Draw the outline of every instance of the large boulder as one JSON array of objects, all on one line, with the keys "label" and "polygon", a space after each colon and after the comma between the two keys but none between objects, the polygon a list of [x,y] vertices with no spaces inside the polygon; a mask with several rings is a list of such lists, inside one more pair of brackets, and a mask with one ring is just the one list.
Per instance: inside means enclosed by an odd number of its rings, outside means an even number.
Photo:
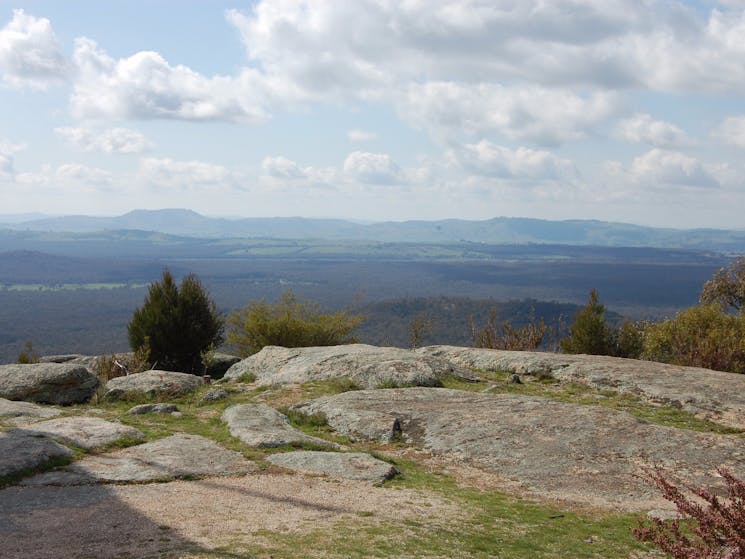
[{"label": "large boulder", "polygon": [[9,421],[13,422],[28,421],[32,421],[40,419],[46,419],[57,416],[61,413],[59,409],[21,401],[14,401],[0,398],[0,421]]},{"label": "large boulder", "polygon": [[294,348],[270,346],[232,366],[225,375],[226,380],[239,380],[247,375],[255,379],[258,385],[281,385],[322,380],[333,378],[345,378],[361,388],[370,388],[401,386],[440,386],[443,377],[452,376],[468,379],[476,378],[471,372],[444,359],[420,355],[410,350],[357,344],[337,346]]},{"label": "large boulder", "polygon": [[206,368],[206,374],[210,376],[213,379],[218,379],[222,378],[231,366],[241,361],[241,358],[236,356],[220,352],[216,352],[210,357],[209,362]]},{"label": "large boulder", "polygon": [[133,427],[108,421],[101,418],[93,417],[73,416],[38,422],[24,428],[27,433],[46,436],[88,450],[111,444],[126,438],[133,441],[144,441],[144,434]]},{"label": "large boulder", "polygon": [[25,471],[43,466],[53,460],[72,458],[73,452],[69,449],[48,438],[35,436],[20,429],[14,429],[6,432],[0,432],[0,478],[7,476],[20,474]]},{"label": "large boulder", "polygon": [[445,359],[459,366],[488,371],[502,371],[529,375],[548,373],[560,381],[580,383],[598,389],[608,389],[636,395],[650,402],[683,409],[696,415],[734,428],[745,429],[745,375],[645,361],[593,355],[571,355],[541,352],[506,351],[448,346],[431,346],[416,350],[420,355]]},{"label": "large boulder", "polygon": [[346,453],[315,451],[296,451],[284,453],[274,454],[267,457],[267,461],[274,465],[307,474],[326,475],[330,477],[346,479],[368,481],[374,483],[380,483],[396,475],[398,471],[394,466],[364,453]]},{"label": "large boulder", "polygon": [[543,398],[505,394],[491,394],[432,388],[402,389],[348,392],[299,404],[295,408],[306,414],[323,413],[336,431],[353,439],[385,442],[401,440],[433,454],[438,460],[478,468],[494,474],[506,488],[515,487],[529,494],[601,507],[634,510],[653,508],[655,491],[636,476],[644,466],[659,464],[695,485],[718,486],[722,483],[712,470],[724,465],[741,478],[745,473],[745,448],[740,437],[697,432],[660,426],[640,420],[626,413],[599,407],[561,403]]},{"label": "large boulder", "polygon": [[24,481],[24,485],[80,485],[113,482],[119,483],[132,482],[165,481],[173,479],[231,475],[252,472],[258,468],[255,464],[245,459],[240,453],[226,449],[213,441],[197,435],[176,434],[166,438],[106,454],[89,455],[62,470],[41,474]]},{"label": "large boulder", "polygon": [[247,445],[261,447],[276,447],[288,445],[299,445],[303,443],[324,446],[332,446],[328,441],[307,435],[292,427],[287,417],[266,404],[260,403],[258,404],[240,404],[231,406],[224,411],[222,419],[228,426],[231,435],[239,439]]},{"label": "large boulder", "polygon": [[0,365],[0,398],[48,404],[68,405],[88,402],[99,385],[98,379],[85,366],[65,363],[36,363],[34,364],[20,364]]},{"label": "large boulder", "polygon": [[104,398],[110,400],[117,400],[130,397],[175,398],[191,393],[202,385],[202,379],[195,375],[177,372],[153,370],[141,373],[133,374],[127,376],[114,378],[107,382]]}]

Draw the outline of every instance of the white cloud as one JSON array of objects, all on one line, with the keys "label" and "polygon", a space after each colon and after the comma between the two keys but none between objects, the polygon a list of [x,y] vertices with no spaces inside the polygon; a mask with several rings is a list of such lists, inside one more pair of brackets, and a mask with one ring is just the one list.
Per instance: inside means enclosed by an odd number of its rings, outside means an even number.
[{"label": "white cloud", "polygon": [[109,56],[90,39],[82,38],[75,41],[74,61],[79,71],[71,101],[73,115],[82,118],[149,119],[218,120],[230,120],[253,123],[263,121],[268,115],[266,107],[271,97],[271,80],[265,79],[255,70],[246,67],[238,76],[204,76],[183,65],[172,66],[158,52],[142,51],[127,58],[116,60]]},{"label": "white cloud", "polygon": [[343,166],[344,174],[351,179],[362,183],[382,185],[387,185],[401,183],[404,178],[400,168],[388,154],[356,151],[349,154],[345,160]]},{"label": "white cloud", "polygon": [[576,169],[571,161],[559,157],[552,153],[542,150],[535,150],[522,147],[515,150],[494,144],[485,139],[475,144],[468,144],[456,151],[451,151],[449,155],[452,161],[468,171],[482,176],[530,181],[546,181],[576,178],[577,173]]},{"label": "white cloud", "polygon": [[661,148],[667,148],[682,147],[691,144],[691,140],[682,129],[668,122],[653,119],[653,117],[647,114],[638,114],[620,122],[617,130],[620,137],[630,142],[639,143],[644,143]]},{"label": "white cloud", "polygon": [[107,153],[140,153],[153,147],[144,135],[135,130],[124,128],[116,128],[100,131],[76,127],[55,128],[55,132],[69,143],[85,151],[99,151]]},{"label": "white cloud", "polygon": [[615,95],[604,92],[598,92],[583,96],[569,91],[536,87],[506,87],[496,84],[479,84],[470,86],[451,82],[439,82],[410,86],[399,103],[399,113],[401,117],[447,138],[458,132],[472,134],[495,133],[513,141],[527,141],[543,145],[554,145],[583,138],[588,131],[611,116],[618,110],[619,102]]},{"label": "white cloud", "polygon": [[11,180],[14,175],[13,158],[10,154],[4,153],[0,150],[0,180],[7,181]]},{"label": "white cloud", "polygon": [[734,116],[726,119],[720,125],[713,133],[714,137],[725,143],[736,146],[741,148],[745,148],[745,116]]},{"label": "white cloud", "polygon": [[262,162],[262,171],[267,176],[284,179],[302,179],[306,177],[304,172],[296,162],[282,156],[266,157]]},{"label": "white cloud", "polygon": [[308,166],[303,168],[296,162],[283,156],[265,157],[261,163],[262,175],[262,182],[272,188],[283,187],[295,187],[299,186],[310,187],[316,187],[326,189],[335,188],[339,180],[338,170],[330,167],[323,168]]},{"label": "white cloud", "polygon": [[235,180],[234,175],[225,167],[200,161],[178,161],[167,158],[162,159],[156,158],[143,158],[140,163],[139,176],[142,180],[159,187],[168,187],[189,188],[195,186],[225,186]]},{"label": "white cloud", "polygon": [[100,168],[90,167],[76,163],[68,163],[60,166],[55,170],[54,177],[58,180],[67,183],[85,184],[102,186],[107,185],[112,182],[112,174]]},{"label": "white cloud", "polygon": [[711,172],[696,158],[679,153],[655,148],[634,159],[629,170],[629,176],[635,182],[645,186],[654,187],[680,186],[689,187],[703,187],[707,188],[719,186],[718,182]]},{"label": "white cloud", "polygon": [[5,81],[13,87],[28,87],[43,89],[51,83],[63,80],[69,76],[70,67],[57,42],[49,20],[28,15],[21,8],[13,11],[13,18],[0,31],[0,70]]},{"label": "white cloud", "polygon": [[353,142],[366,142],[374,140],[378,137],[376,133],[363,130],[359,129],[354,129],[349,131],[347,135],[349,140]]}]

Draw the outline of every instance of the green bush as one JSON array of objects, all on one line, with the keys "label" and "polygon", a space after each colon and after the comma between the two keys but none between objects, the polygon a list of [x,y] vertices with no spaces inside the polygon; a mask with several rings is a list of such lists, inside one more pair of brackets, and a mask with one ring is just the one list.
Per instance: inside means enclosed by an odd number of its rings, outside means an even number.
[{"label": "green bush", "polygon": [[644,349],[642,357],[654,361],[740,373],[745,373],[745,316],[727,314],[718,302],[709,305],[695,306],[680,312],[672,319],[648,326],[645,333]]},{"label": "green bush", "polygon": [[223,341],[224,319],[200,282],[194,275],[187,275],[178,287],[170,272],[165,270],[160,281],[151,284],[146,298],[142,306],[135,311],[132,320],[128,326],[129,344],[135,352],[149,344],[149,358],[155,368],[199,374],[203,373],[202,354],[211,346],[219,346]]},{"label": "green bush", "polygon": [[227,341],[240,356],[244,357],[256,353],[266,346],[272,345],[290,347],[328,346],[357,342],[351,333],[363,322],[363,317],[345,310],[332,313],[324,313],[316,303],[299,300],[289,289],[281,297],[279,303],[271,304],[264,301],[255,301],[230,316],[228,320],[229,326]]},{"label": "green bush", "polygon": [[19,353],[17,359],[17,363],[22,364],[29,364],[38,363],[40,358],[36,351],[34,350],[33,345],[31,341],[26,341],[23,348]]},{"label": "green bush", "polygon": [[564,353],[574,354],[615,355],[615,347],[613,331],[605,319],[605,307],[600,303],[597,291],[593,289],[590,293],[588,304],[578,313],[570,327],[570,335],[561,341],[561,348]]}]

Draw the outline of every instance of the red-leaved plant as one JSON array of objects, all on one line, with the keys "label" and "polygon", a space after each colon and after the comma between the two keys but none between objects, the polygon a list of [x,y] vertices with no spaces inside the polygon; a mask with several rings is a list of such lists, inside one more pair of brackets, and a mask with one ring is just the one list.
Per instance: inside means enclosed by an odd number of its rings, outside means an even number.
[{"label": "red-leaved plant", "polygon": [[[718,497],[705,488],[699,488],[686,485],[678,486],[670,481],[660,466],[646,472],[645,479],[659,490],[665,499],[674,503],[681,518],[667,521],[655,519],[640,523],[633,531],[636,538],[642,541],[651,543],[675,559],[745,559],[745,481],[737,478],[724,468],[717,468],[726,485],[728,494],[726,498]],[[700,502],[687,497],[684,490],[700,498]]]}]

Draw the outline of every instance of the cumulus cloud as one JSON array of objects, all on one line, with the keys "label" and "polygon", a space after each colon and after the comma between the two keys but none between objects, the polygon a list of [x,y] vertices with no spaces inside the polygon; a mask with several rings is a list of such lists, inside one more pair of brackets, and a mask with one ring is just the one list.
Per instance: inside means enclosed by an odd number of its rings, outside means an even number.
[{"label": "cumulus cloud", "polygon": [[646,186],[655,187],[678,186],[707,188],[719,186],[719,183],[711,172],[696,158],[677,152],[664,150],[655,148],[634,159],[629,170],[629,176],[635,182]]},{"label": "cumulus cloud", "polygon": [[4,153],[0,150],[0,180],[6,181],[11,179],[14,175],[13,158],[10,154]]},{"label": "cumulus cloud", "polygon": [[13,11],[13,17],[0,31],[0,68],[4,81],[14,87],[28,87],[43,89],[51,83],[58,82],[67,78],[70,72],[70,66],[61,51],[54,34],[50,21],[45,18],[37,18],[27,14],[21,8]]},{"label": "cumulus cloud", "polygon": [[112,182],[112,176],[109,172],[99,168],[91,167],[76,163],[68,163],[60,166],[55,170],[54,177],[58,180],[69,183],[82,183],[92,185],[106,185]]},{"label": "cumulus cloud", "polygon": [[284,186],[302,186],[328,188],[333,188],[339,179],[338,173],[335,169],[330,167],[322,168],[310,166],[302,167],[296,162],[283,156],[265,157],[261,165],[263,181],[273,187]]},{"label": "cumulus cloud", "polygon": [[143,158],[140,163],[139,174],[141,179],[156,186],[187,188],[194,186],[208,186],[223,185],[234,180],[233,174],[225,167],[200,161],[179,161],[168,158]]},{"label": "cumulus cloud", "polygon": [[69,143],[84,151],[99,151],[107,153],[140,153],[153,147],[144,135],[137,131],[125,128],[116,128],[100,131],[77,127],[55,128],[55,132]]},{"label": "cumulus cloud", "polygon": [[569,91],[538,87],[518,86],[507,87],[496,84],[480,84],[472,86],[450,82],[438,82],[409,86],[399,102],[399,112],[403,118],[419,126],[450,136],[453,130],[472,134],[495,133],[513,141],[527,141],[543,145],[554,145],[583,138],[588,131],[614,114],[619,108],[618,96],[605,92],[598,92],[583,96]]},{"label": "cumulus cloud", "polygon": [[577,172],[572,162],[547,151],[524,148],[512,149],[494,144],[486,140],[473,144],[468,144],[456,151],[451,151],[449,155],[452,160],[466,170],[477,175],[498,178],[537,181],[558,180],[576,177]]},{"label": "cumulus cloud", "polygon": [[272,94],[272,81],[264,78],[255,70],[246,67],[238,76],[204,76],[183,65],[172,65],[157,52],[141,51],[129,57],[117,60],[106,54],[93,40],[82,38],[75,41],[74,62],[79,71],[71,101],[73,115],[82,118],[147,119],[230,120],[253,123],[263,121],[268,115],[266,107]]},{"label": "cumulus cloud", "polygon": [[619,123],[617,131],[620,137],[630,142],[639,143],[644,143],[661,148],[670,148],[686,146],[690,144],[691,140],[683,130],[672,124],[664,121],[656,120],[651,116],[647,114],[637,114],[630,118],[624,120]]},{"label": "cumulus cloud", "polygon": [[349,154],[344,161],[343,168],[344,174],[351,179],[363,183],[379,185],[389,185],[403,182],[404,176],[400,168],[388,154],[356,151]]},{"label": "cumulus cloud", "polygon": [[745,148],[745,116],[734,116],[726,119],[721,123],[713,133],[714,137],[727,144],[733,145],[741,148]]}]

